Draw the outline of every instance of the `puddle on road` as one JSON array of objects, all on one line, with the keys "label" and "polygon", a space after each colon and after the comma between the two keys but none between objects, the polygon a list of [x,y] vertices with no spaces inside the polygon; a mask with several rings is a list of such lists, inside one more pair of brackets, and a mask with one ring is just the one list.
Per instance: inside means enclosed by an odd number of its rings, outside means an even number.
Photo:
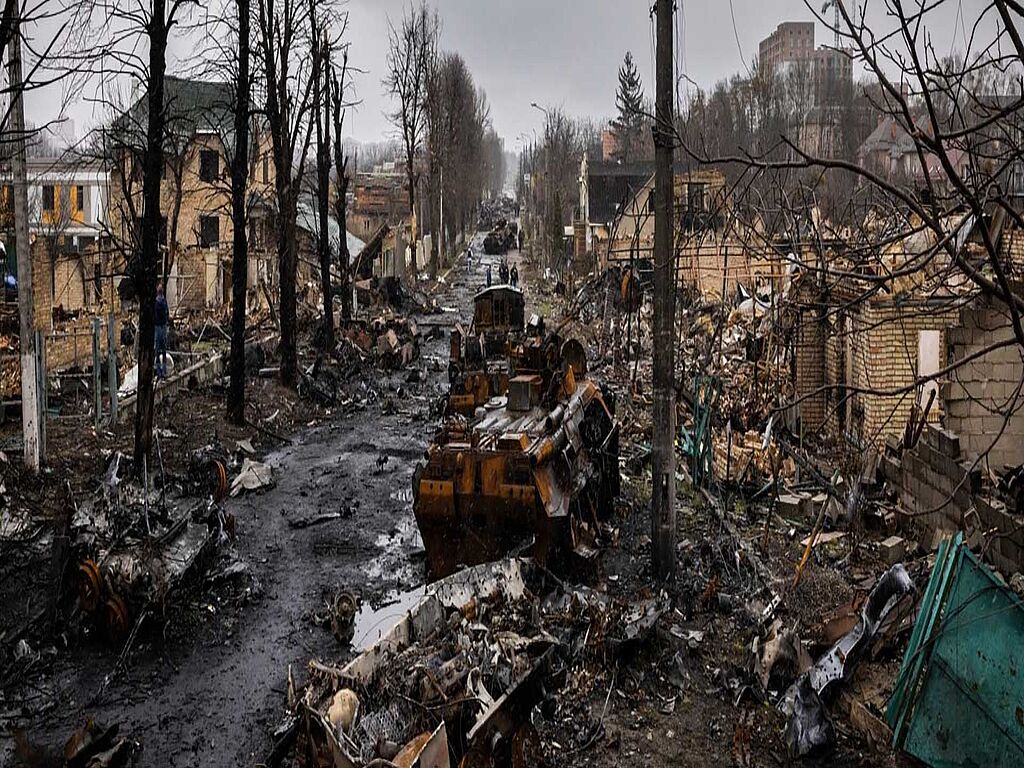
[{"label": "puddle on road", "polygon": [[383,580],[388,581],[399,580],[412,581],[422,577],[414,575],[414,566],[410,559],[410,553],[423,548],[422,539],[411,511],[399,521],[393,530],[378,534],[374,543],[381,553],[366,565],[364,572],[370,581]]},{"label": "puddle on road", "polygon": [[357,651],[365,650],[374,644],[396,624],[400,621],[403,617],[420,599],[425,593],[425,586],[421,585],[411,590],[389,592],[377,609],[365,603],[355,617],[352,644],[353,649]]},{"label": "puddle on road", "polygon": [[413,502],[413,492],[411,488],[404,488],[393,492],[389,495],[392,500],[410,504]]}]

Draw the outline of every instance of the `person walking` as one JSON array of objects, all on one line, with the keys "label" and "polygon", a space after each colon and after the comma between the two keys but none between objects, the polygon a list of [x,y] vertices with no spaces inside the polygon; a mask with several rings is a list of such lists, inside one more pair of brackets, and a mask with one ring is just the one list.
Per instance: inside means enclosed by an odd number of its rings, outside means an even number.
[{"label": "person walking", "polygon": [[513,288],[518,288],[519,274],[517,265],[513,263],[510,270],[510,283]]},{"label": "person walking", "polygon": [[169,319],[169,308],[165,297],[163,281],[159,281],[156,290],[156,299],[154,309],[155,337],[156,372],[158,379],[164,379],[166,374],[167,335]]}]

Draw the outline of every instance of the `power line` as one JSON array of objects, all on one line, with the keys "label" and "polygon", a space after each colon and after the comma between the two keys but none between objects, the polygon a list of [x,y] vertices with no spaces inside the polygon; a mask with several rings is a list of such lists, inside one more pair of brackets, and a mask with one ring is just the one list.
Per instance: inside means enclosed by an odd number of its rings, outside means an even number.
[{"label": "power line", "polygon": [[739,38],[734,11],[733,0],[729,0],[730,13],[734,37],[741,60],[749,76],[752,77],[752,73],[746,61]]}]

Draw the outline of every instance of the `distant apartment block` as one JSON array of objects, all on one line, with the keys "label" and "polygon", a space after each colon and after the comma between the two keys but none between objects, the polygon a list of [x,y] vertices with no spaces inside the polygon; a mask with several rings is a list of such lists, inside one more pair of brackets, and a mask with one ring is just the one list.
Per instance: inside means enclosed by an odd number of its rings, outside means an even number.
[{"label": "distant apartment block", "polygon": [[852,58],[847,51],[824,46],[815,49],[815,26],[813,22],[783,22],[766,38],[759,43],[759,65],[762,71],[781,78],[805,78],[811,97],[816,105],[827,103],[852,84],[853,74]]}]

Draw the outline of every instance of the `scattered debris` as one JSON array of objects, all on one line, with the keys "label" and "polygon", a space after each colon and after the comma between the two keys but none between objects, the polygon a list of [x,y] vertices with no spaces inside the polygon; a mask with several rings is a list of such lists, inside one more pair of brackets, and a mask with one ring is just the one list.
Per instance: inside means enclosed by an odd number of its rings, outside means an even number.
[{"label": "scattered debris", "polygon": [[254,492],[274,486],[273,471],[269,465],[246,458],[239,473],[232,481],[230,495],[234,497],[244,492]]}]

